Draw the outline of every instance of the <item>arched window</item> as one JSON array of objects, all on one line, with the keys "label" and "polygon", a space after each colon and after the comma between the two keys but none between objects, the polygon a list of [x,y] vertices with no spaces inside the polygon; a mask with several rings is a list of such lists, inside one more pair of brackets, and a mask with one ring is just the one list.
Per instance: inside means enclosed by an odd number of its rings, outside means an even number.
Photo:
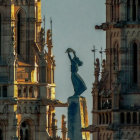
[{"label": "arched window", "polygon": [[20,136],[21,140],[31,140],[31,131],[30,126],[27,122],[23,122],[21,125],[20,132]]},{"label": "arched window", "polygon": [[133,114],[133,123],[136,124],[137,124],[137,113],[135,111]]},{"label": "arched window", "polygon": [[20,56],[20,50],[21,52],[20,48],[21,46],[20,42],[21,44],[21,13],[19,12],[17,16],[17,52]]},{"label": "arched window", "polygon": [[17,14],[17,17],[16,21],[17,19],[16,32],[16,40],[17,44],[16,45],[16,49],[18,56],[24,60],[27,60],[28,56],[28,51],[27,53],[28,46],[25,44],[27,44],[26,33],[27,32],[26,25],[26,16],[25,12],[21,9]]},{"label": "arched window", "polygon": [[127,0],[127,19],[129,22],[130,18],[130,0]]},{"label": "arched window", "polygon": [[7,86],[3,86],[3,97],[7,97]]},{"label": "arched window", "polygon": [[137,71],[138,73],[137,66],[137,58],[138,60],[137,56],[138,58],[137,53],[137,44],[135,43],[134,42],[132,48],[133,46],[133,80],[134,84],[136,84],[138,79],[137,77],[138,77]]},{"label": "arched window", "polygon": [[121,124],[124,124],[124,113],[121,113],[120,116],[120,120]]},{"label": "arched window", "polygon": [[133,0],[132,11],[132,17],[133,21],[136,21],[136,0]]},{"label": "arched window", "polygon": [[131,115],[129,111],[127,114],[127,124],[130,124],[131,122]]}]

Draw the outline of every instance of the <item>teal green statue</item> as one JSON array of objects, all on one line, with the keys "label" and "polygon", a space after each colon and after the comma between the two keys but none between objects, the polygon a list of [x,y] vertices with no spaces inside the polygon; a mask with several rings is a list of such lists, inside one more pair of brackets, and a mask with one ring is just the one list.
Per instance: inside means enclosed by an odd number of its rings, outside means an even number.
[{"label": "teal green statue", "polygon": [[77,72],[78,72],[78,67],[83,65],[83,62],[79,60],[79,59],[76,55],[76,53],[73,49],[69,48],[66,50],[66,53],[68,53],[68,56],[71,62],[71,78],[74,89],[74,96],[80,96],[87,88],[83,80]]}]

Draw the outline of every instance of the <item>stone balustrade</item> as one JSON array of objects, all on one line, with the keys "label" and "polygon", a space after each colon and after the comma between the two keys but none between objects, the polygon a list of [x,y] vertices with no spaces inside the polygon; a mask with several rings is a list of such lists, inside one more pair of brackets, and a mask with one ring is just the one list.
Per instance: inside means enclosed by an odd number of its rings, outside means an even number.
[{"label": "stone balustrade", "polygon": [[132,111],[130,112],[121,112],[120,115],[120,123],[123,124],[131,124],[129,125],[135,124],[139,125],[140,123],[140,112],[138,111],[133,111],[135,112]]},{"label": "stone balustrade", "polygon": [[38,98],[39,96],[39,87],[36,85],[19,85],[18,88],[18,98]]},{"label": "stone balustrade", "polygon": [[98,119],[98,123],[99,125],[106,124],[110,124],[112,121],[111,112],[104,112],[97,114],[99,115]]}]

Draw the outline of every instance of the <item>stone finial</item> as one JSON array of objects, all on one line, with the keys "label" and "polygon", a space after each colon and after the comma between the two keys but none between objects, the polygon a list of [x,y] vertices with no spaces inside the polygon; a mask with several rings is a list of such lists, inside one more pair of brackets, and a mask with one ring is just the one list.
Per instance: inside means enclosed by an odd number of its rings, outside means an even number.
[{"label": "stone finial", "polygon": [[47,46],[48,48],[52,48],[52,34],[50,28],[47,32]]},{"label": "stone finial", "polygon": [[43,28],[41,28],[40,34],[41,46],[41,51],[45,50],[44,49],[45,43],[45,32]]},{"label": "stone finial", "polygon": [[95,69],[94,73],[95,77],[95,83],[98,83],[100,70],[100,63],[98,58],[97,57],[95,64],[94,62]]},{"label": "stone finial", "polygon": [[61,130],[62,134],[62,140],[66,140],[66,136],[67,130],[66,126],[65,115],[62,115],[61,127],[62,131]]},{"label": "stone finial", "polygon": [[105,59],[103,59],[102,64],[102,79],[104,76],[106,63]]}]

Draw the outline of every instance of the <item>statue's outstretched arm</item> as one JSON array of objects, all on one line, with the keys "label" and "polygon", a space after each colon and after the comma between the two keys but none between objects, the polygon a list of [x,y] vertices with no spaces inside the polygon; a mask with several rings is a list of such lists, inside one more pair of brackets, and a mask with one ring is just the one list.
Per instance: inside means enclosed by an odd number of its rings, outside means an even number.
[{"label": "statue's outstretched arm", "polygon": [[71,61],[72,61],[72,59],[70,53],[68,51],[68,56]]}]

